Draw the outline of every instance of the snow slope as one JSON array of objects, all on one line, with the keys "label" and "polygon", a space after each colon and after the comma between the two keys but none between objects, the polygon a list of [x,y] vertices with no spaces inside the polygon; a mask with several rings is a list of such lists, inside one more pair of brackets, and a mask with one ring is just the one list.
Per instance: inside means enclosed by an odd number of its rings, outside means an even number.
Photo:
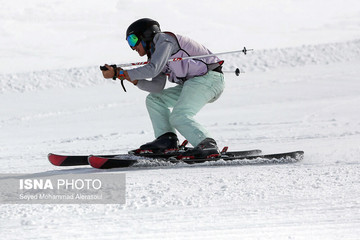
[{"label": "snow slope", "polygon": [[340,0],[284,0],[268,1],[264,0],[250,1],[242,1],[224,0],[220,3],[215,0],[202,1],[180,0],[165,1],[161,0],[134,0],[130,2],[121,0],[88,1],[78,0],[57,0],[56,2],[43,0],[15,0],[9,1],[1,0],[0,17],[0,73],[28,72],[52,69],[95,66],[107,62],[115,62],[120,63],[139,59],[129,48],[124,40],[125,29],[136,19],[146,17],[157,19],[161,24],[163,30],[172,31],[189,36],[206,45],[214,52],[219,52],[235,50],[245,46],[249,48],[262,49],[299,46],[305,44],[314,44],[340,42],[352,40],[359,37],[359,2],[355,0],[349,0],[345,2]]},{"label": "snow slope", "polygon": [[[218,101],[207,106],[197,117],[213,134],[220,146],[229,145],[230,150],[260,148],[266,153],[304,149],[306,155],[303,161],[291,164],[271,165],[256,165],[242,162],[206,164],[191,166],[182,164],[157,167],[142,165],[136,168],[107,170],[102,172],[126,173],[126,205],[0,205],[0,230],[2,239],[358,239],[360,234],[360,144],[360,97],[359,68],[360,58],[359,5],[355,0],[345,4],[341,1],[278,1],[270,4],[265,1],[241,2],[223,1],[218,10],[222,20],[212,18],[205,14],[214,8],[207,5],[202,11],[196,10],[200,1],[188,12],[177,10],[172,14],[178,17],[199,15],[210,24],[196,23],[193,30],[183,27],[183,23],[169,20],[168,13],[158,18],[169,29],[175,28],[211,46],[214,52],[241,48],[245,45],[256,50],[246,55],[234,55],[224,56],[227,71],[238,67],[246,72],[239,77],[232,74],[226,74],[226,90]],[[121,30],[136,18],[146,15],[156,17],[149,12],[161,4],[167,11],[189,1],[152,1],[153,5],[143,1],[133,1],[148,8],[142,13],[135,12],[136,7],[123,1],[108,1],[104,4],[91,1],[85,6],[79,1],[58,0],[56,4],[39,0],[29,2],[14,0],[18,8],[12,8],[9,2],[2,2],[0,30],[2,34],[1,42],[0,109],[0,172],[46,175],[61,175],[75,173],[91,173],[99,171],[88,167],[57,168],[49,164],[46,158],[47,153],[111,153],[124,152],[154,138],[144,104],[146,94],[127,83],[128,92],[124,93],[119,83],[103,79],[97,67],[105,61],[126,62],[136,58],[114,31],[114,23],[107,29],[108,22],[116,22]],[[215,27],[236,37],[244,38],[244,42],[230,44],[226,50],[217,35],[212,35]],[[118,41],[119,52],[126,48],[120,57],[111,50]],[[124,14],[126,21],[120,21],[119,12]],[[40,36],[29,28],[43,31]],[[231,31],[238,28],[247,34]],[[111,46],[103,45],[108,39]],[[66,36],[68,41],[62,41],[62,36]],[[94,46],[104,46],[105,51]]]}]

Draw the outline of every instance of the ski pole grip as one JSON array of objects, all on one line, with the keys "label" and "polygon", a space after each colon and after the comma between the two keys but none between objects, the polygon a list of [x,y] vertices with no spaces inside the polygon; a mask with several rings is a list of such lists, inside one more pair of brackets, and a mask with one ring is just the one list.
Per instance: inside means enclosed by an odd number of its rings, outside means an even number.
[{"label": "ski pole grip", "polygon": [[[117,65],[114,64],[109,66],[112,67],[114,70],[115,75],[117,71]],[[109,70],[108,69],[105,65],[104,66],[100,66],[100,70],[105,71]],[[116,79],[114,78],[113,78],[114,80]]]},{"label": "ski pole grip", "polygon": [[105,67],[107,66],[100,66],[100,70],[104,71],[109,70]]}]

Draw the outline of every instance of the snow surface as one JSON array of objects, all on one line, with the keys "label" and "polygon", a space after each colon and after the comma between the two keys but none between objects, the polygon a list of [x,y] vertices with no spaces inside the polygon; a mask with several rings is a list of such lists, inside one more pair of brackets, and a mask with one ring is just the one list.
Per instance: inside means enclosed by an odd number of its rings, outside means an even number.
[{"label": "snow surface", "polygon": [[0,18],[0,133],[0,172],[60,175],[75,173],[92,173],[100,171],[85,166],[61,168],[50,165],[46,158],[48,152],[64,153],[93,154],[125,152],[153,139],[152,128],[144,105],[145,93],[126,83],[128,93],[123,93],[119,82],[102,79],[98,66],[104,63],[117,63],[141,60],[126,45],[123,34],[128,24],[140,17],[152,17],[159,20],[164,29],[188,35],[208,46],[214,52],[230,51],[246,47],[256,49],[245,56],[240,54],[224,56],[226,70],[233,70],[237,67],[246,72],[237,77],[233,74],[226,74],[226,90],[217,102],[208,105],[196,116],[213,134],[220,146],[229,145],[230,150],[261,148],[265,153],[305,150],[304,161],[290,164],[258,165],[243,162],[207,164],[196,166],[170,164],[156,167],[144,164],[136,168],[104,170],[100,172],[126,173],[126,205],[0,205],[0,225],[1,239],[359,239],[360,233],[360,69],[360,5],[358,1],[321,0],[315,1],[186,1],[86,1],[62,0],[54,1],[37,0],[27,1],[1,1]]}]

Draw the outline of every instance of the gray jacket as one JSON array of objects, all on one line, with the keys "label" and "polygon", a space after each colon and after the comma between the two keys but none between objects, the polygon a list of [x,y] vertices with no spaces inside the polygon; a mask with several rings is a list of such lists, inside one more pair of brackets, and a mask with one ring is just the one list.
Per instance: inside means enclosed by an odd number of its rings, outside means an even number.
[{"label": "gray jacket", "polygon": [[[180,61],[170,62],[167,60],[173,58],[211,54],[209,50],[200,44],[186,37],[168,32],[164,33],[159,33],[155,35],[153,42],[155,46],[155,50],[152,54],[151,59],[149,64],[133,69],[127,71],[131,80],[139,79],[137,86],[141,89],[150,92],[159,92],[164,89],[167,77],[169,78],[169,81],[182,84],[188,79],[206,74],[210,70],[214,69],[222,64],[219,58],[215,57],[210,57],[198,59],[189,59]],[[145,78],[152,78],[152,81],[145,80]]]}]

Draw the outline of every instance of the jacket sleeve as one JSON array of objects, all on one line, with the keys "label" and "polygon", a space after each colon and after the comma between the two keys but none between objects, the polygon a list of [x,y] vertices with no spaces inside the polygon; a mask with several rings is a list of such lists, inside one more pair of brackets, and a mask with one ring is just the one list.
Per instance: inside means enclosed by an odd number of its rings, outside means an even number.
[{"label": "jacket sleeve", "polygon": [[139,80],[136,86],[140,89],[145,91],[157,93],[157,92],[161,92],[164,88],[166,84],[166,81],[167,77],[164,73],[160,73],[159,75],[155,77],[150,81],[143,79],[144,80]]}]

